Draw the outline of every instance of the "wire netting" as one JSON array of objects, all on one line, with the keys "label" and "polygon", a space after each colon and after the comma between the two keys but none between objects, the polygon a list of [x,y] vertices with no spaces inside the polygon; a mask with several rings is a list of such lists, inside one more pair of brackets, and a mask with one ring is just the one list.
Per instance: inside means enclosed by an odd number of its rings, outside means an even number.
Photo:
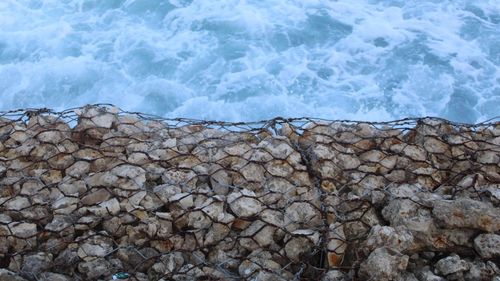
[{"label": "wire netting", "polygon": [[[359,267],[368,254],[365,248],[366,238],[375,225],[388,225],[380,211],[394,195],[389,191],[395,186],[410,185],[431,193],[440,191],[451,198],[465,192],[475,200],[489,200],[500,182],[500,124],[498,118],[476,125],[454,123],[438,118],[405,119],[391,122],[369,122],[337,121],[309,118],[278,118],[266,121],[233,123],[185,119],[169,119],[121,110],[110,105],[94,105],[57,112],[46,109],[27,109],[0,113],[0,268],[7,268],[30,280],[49,280],[46,272],[63,274],[75,280],[109,280],[114,273],[127,272],[132,280],[321,280],[332,270],[340,271],[351,280],[360,280]],[[448,240],[424,250],[450,251],[457,246]]]}]

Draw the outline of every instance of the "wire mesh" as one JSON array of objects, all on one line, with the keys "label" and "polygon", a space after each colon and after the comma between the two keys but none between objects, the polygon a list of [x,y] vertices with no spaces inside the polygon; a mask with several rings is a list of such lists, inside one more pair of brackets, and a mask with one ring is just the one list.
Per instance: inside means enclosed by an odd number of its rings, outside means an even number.
[{"label": "wire mesh", "polygon": [[[48,280],[59,273],[76,280],[109,280],[115,272],[128,272],[132,280],[329,280],[329,271],[341,271],[348,280],[363,280],[358,268],[367,257],[366,240],[373,226],[389,224],[380,211],[394,195],[392,188],[407,184],[431,193],[445,190],[451,199],[463,193],[476,200],[492,200],[489,187],[499,188],[500,123],[498,118],[474,125],[454,123],[438,118],[405,119],[389,122],[356,122],[345,120],[335,121],[310,118],[278,118],[264,121],[232,123],[185,119],[167,119],[140,113],[124,111],[110,105],[100,104],[58,112],[47,109],[26,109],[0,113],[0,268],[7,268],[30,280]],[[412,250],[452,251],[457,248],[446,241],[443,246]]]}]

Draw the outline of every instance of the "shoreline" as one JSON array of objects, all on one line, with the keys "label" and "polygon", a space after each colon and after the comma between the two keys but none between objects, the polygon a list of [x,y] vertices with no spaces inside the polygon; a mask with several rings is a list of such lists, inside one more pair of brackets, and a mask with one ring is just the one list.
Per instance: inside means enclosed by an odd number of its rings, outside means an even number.
[{"label": "shoreline", "polygon": [[500,122],[496,121],[473,125],[454,123],[438,118],[421,118],[384,122],[331,121],[309,118],[286,119],[278,118],[269,121],[231,123],[181,119],[161,119],[145,114],[129,114],[107,104],[73,109],[57,113],[47,110],[12,111],[0,118],[0,277],[12,276],[18,280],[110,280],[115,273],[128,272],[131,280],[190,280],[198,278],[208,280],[292,280],[430,280],[434,278],[473,280],[491,280],[500,274],[498,262],[500,258]]}]

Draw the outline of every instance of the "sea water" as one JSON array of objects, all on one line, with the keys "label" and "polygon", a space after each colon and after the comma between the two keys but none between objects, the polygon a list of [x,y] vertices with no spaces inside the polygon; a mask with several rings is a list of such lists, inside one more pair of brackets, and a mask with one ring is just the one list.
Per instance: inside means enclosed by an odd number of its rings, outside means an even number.
[{"label": "sea water", "polygon": [[48,107],[58,110],[90,103],[113,103],[125,110],[142,111],[168,117],[185,117],[234,121],[263,119],[278,116],[291,117],[308,116],[332,119],[385,120],[407,117],[438,116],[461,122],[479,122],[500,115],[500,0],[200,0],[0,0],[0,110],[31,107]]}]

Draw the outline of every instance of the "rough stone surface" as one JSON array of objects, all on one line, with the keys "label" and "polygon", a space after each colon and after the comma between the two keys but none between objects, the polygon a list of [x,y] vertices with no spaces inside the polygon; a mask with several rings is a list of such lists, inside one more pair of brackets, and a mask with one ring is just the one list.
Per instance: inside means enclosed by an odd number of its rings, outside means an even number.
[{"label": "rough stone surface", "polygon": [[89,106],[60,114],[42,111],[19,112],[12,120],[0,113],[0,274],[0,280],[111,280],[113,272],[130,272],[132,280],[386,280],[412,281],[471,280],[490,281],[499,277],[500,185],[500,126],[498,122],[476,125],[455,124],[434,118],[412,119],[385,123],[343,122],[309,119],[287,120],[279,118],[262,123],[228,123],[154,119],[135,114],[126,114],[110,106]]},{"label": "rough stone surface", "polygon": [[440,260],[436,263],[436,273],[443,275],[449,275],[454,273],[461,272],[465,271],[469,269],[469,265],[466,261],[459,259],[461,258],[457,255],[451,255],[451,256],[444,258]]},{"label": "rough stone surface", "polygon": [[480,234],[474,240],[474,247],[481,257],[485,259],[489,259],[496,258],[500,257],[500,235],[492,234]]},{"label": "rough stone surface", "polygon": [[399,274],[401,272],[405,270],[408,264],[409,257],[396,252],[388,248],[382,247],[383,248],[378,248],[371,253],[368,258],[361,266],[359,271],[359,275],[364,278],[372,280],[394,280]]}]

